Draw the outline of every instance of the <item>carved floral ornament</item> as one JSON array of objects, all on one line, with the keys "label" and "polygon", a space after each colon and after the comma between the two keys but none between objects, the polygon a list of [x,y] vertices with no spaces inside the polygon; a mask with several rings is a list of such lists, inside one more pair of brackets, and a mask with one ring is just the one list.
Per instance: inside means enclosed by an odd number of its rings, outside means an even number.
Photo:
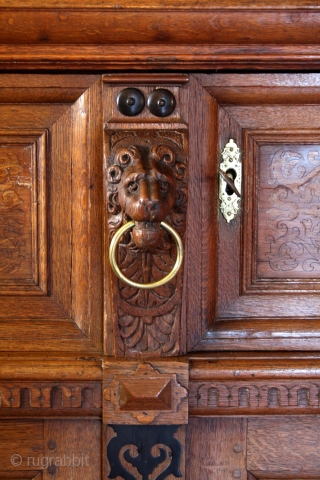
[{"label": "carved floral ornament", "polygon": [[[130,220],[136,221],[133,230],[124,234],[118,247],[117,262],[123,274],[137,283],[147,283],[156,282],[168,274],[174,266],[177,255],[176,245],[172,237],[159,224],[163,220],[176,230],[182,239],[185,233],[187,198],[187,166],[186,161],[187,141],[186,132],[158,131],[137,132],[125,131],[110,134],[110,152],[107,169],[107,201],[109,232],[110,240],[117,230]],[[182,278],[182,268],[177,275],[164,286],[146,291],[127,285],[118,280],[113,281],[116,340],[118,352],[129,356],[148,352],[158,356],[176,354],[178,347]]]}]

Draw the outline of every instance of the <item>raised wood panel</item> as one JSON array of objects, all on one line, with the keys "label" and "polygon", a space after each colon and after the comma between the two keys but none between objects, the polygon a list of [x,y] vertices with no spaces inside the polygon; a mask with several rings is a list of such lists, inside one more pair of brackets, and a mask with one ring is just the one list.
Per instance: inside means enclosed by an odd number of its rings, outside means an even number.
[{"label": "raised wood panel", "polygon": [[[190,289],[202,296],[202,341],[193,319],[190,331],[195,330],[199,341],[195,349],[260,348],[306,348],[317,349],[319,335],[317,261],[318,256],[317,235],[318,129],[320,110],[315,99],[312,105],[300,103],[300,93],[318,87],[316,75],[278,75],[196,75],[197,87],[191,82],[190,98],[194,98],[193,91],[202,87],[206,94],[202,93],[203,98],[210,93],[215,108],[208,119],[207,132],[218,132],[212,136],[218,147],[208,144],[204,132],[203,139],[207,153],[200,153],[203,147],[197,146],[190,156],[190,164],[197,158],[202,158],[201,190],[203,195],[202,220],[190,219],[191,231],[201,229],[203,233],[202,288],[201,293],[193,273]],[[235,140],[240,149],[243,166],[243,187],[242,209],[237,218],[228,223],[213,205],[219,205],[217,183],[220,154],[230,137]],[[208,100],[198,115],[198,124],[208,107]],[[277,102],[284,90],[287,103]],[[229,89],[232,95],[221,93],[220,87]],[[248,90],[250,86],[255,93],[249,101]],[[211,249],[216,252],[216,264],[210,253]],[[189,308],[194,311],[193,301]]]},{"label": "raised wood panel", "polygon": [[176,425],[188,423],[188,364],[185,359],[176,360],[153,360],[143,363],[139,363],[132,361],[127,361],[120,363],[114,359],[105,360],[103,378],[103,421],[107,424],[134,425]]},{"label": "raised wood panel", "polygon": [[27,134],[18,132],[6,132],[0,136],[1,158],[1,255],[0,294],[24,292],[30,294],[43,295],[47,293],[47,276],[46,197],[46,166],[47,162],[46,153],[46,131]]},{"label": "raised wood panel", "polygon": [[[4,103],[0,105],[1,118],[0,123],[3,180],[2,191],[3,231],[0,235],[2,239],[2,268],[0,306],[3,317],[0,348],[4,350],[56,349],[60,350],[87,349],[96,350],[102,342],[102,268],[100,259],[102,254],[102,223],[100,198],[102,194],[101,156],[102,150],[101,77],[90,76],[68,77],[61,77],[61,84],[56,76],[20,76],[11,82],[12,76],[6,74],[1,81],[1,87],[14,89],[20,98],[28,103]],[[37,100],[32,104],[33,90]],[[51,88],[52,96],[49,102]]]}]

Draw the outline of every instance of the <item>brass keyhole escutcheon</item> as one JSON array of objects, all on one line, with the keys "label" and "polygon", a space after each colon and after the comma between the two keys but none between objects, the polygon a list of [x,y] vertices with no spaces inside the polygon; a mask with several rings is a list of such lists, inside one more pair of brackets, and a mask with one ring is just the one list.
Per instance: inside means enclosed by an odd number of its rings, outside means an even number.
[{"label": "brass keyhole escutcheon", "polygon": [[241,179],[242,171],[240,157],[240,151],[233,139],[230,139],[225,146],[224,150],[221,153],[223,160],[220,164],[219,171],[220,178],[219,187],[220,211],[228,223],[237,215],[240,209],[241,195]]}]

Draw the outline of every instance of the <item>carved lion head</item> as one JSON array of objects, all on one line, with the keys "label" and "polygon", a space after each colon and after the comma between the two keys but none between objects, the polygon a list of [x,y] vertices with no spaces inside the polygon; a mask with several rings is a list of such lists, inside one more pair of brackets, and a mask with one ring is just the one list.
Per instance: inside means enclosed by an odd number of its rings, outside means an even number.
[{"label": "carved lion head", "polygon": [[144,144],[140,145],[119,146],[114,152],[113,163],[107,170],[108,190],[108,211],[114,215],[122,212],[130,219],[135,221],[136,225],[133,231],[134,240],[137,246],[144,248],[153,247],[159,244],[164,231],[160,228],[160,222],[165,220],[171,213],[176,203],[177,193],[177,181],[184,179],[186,174],[186,166],[177,160],[174,148],[164,144],[148,145]]}]

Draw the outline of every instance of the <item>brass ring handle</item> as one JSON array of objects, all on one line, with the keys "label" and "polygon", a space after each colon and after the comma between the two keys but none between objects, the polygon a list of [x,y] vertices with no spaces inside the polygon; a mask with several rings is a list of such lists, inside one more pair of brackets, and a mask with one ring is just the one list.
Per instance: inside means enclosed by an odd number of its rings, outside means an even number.
[{"label": "brass ring handle", "polygon": [[135,225],[135,221],[130,221],[124,225],[117,231],[112,240],[110,246],[109,257],[111,266],[116,275],[124,282],[133,287],[141,289],[153,289],[161,286],[165,284],[171,280],[178,272],[182,264],[183,258],[183,246],[182,241],[178,233],[170,225],[165,222],[161,222],[160,225],[172,235],[176,243],[177,247],[177,256],[175,264],[173,268],[170,273],[160,280],[153,282],[145,284],[139,283],[131,280],[124,275],[119,268],[116,259],[116,249],[121,237],[124,233],[130,229]]}]

